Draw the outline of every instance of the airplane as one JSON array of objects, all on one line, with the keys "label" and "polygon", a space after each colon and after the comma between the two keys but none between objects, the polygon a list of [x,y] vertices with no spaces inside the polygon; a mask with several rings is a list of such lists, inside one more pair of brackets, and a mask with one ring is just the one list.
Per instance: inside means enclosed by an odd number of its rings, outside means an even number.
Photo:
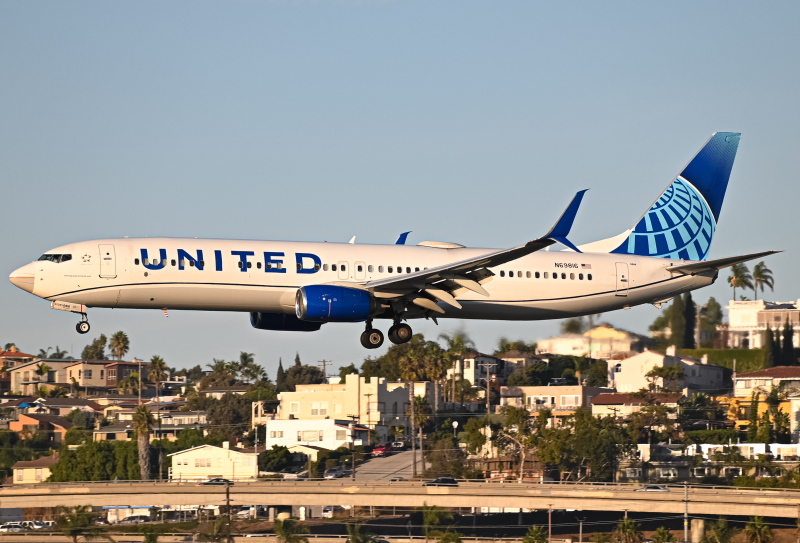
[{"label": "airplane", "polygon": [[[51,308],[81,315],[76,327],[81,335],[89,331],[87,308],[188,310],[249,312],[253,328],[276,331],[317,331],[326,323],[365,322],[360,344],[371,350],[382,346],[385,335],[372,325],[378,320],[391,321],[387,336],[394,345],[411,340],[410,320],[448,318],[523,321],[564,318],[618,310],[649,303],[658,307],[682,293],[713,284],[722,268],[780,252],[768,251],[713,260],[708,259],[741,133],[716,132],[635,223],[620,235],[577,247],[567,238],[586,190],[579,190],[547,234],[510,249],[469,248],[456,243],[424,241],[415,246],[406,245],[407,231],[393,244],[355,244],[355,238],[346,243],[170,238],[103,239],[69,244],[53,249],[9,275],[15,286],[51,302]],[[560,251],[548,250],[557,242],[566,248]]]}]

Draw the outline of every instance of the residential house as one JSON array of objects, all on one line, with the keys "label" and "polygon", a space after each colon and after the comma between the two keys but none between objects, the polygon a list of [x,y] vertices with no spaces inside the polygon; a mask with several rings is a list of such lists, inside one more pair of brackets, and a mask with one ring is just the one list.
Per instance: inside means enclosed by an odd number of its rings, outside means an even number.
[{"label": "residential house", "polygon": [[[643,406],[648,405],[649,399],[629,393],[614,393],[610,392],[600,394],[594,397],[591,402],[592,415],[596,417],[606,417],[610,416],[622,420],[628,420],[632,414],[640,411]],[[678,402],[683,395],[679,393],[662,393],[654,395],[655,404],[674,409],[677,414]],[[678,415],[674,414],[670,416],[674,418]]]},{"label": "residential house", "polygon": [[169,480],[174,481],[201,481],[213,478],[224,478],[232,481],[239,480],[255,480],[258,476],[257,453],[244,450],[231,449],[228,442],[223,442],[222,447],[204,445],[170,454],[172,458],[172,466],[169,470]]},{"label": "residential house", "polygon": [[603,323],[583,333],[569,333],[550,338],[537,340],[537,352],[575,356],[586,356],[596,359],[606,359],[617,354],[634,351],[641,352],[648,346],[650,341],[648,337],[625,330],[614,328],[610,323]]},{"label": "residential house", "polygon": [[729,312],[729,321],[726,328],[729,348],[763,348],[767,327],[775,331],[782,330],[786,322],[790,322],[794,329],[794,345],[800,345],[800,299],[796,302],[771,302],[763,300],[747,301],[737,301],[731,300],[727,308]]},{"label": "residential house", "polygon": [[268,421],[276,419],[276,411],[280,401],[257,401],[253,402],[251,407],[252,411],[251,424],[251,428],[255,428],[260,425],[264,425]]},{"label": "residential house", "polygon": [[120,383],[129,379],[132,373],[142,376],[142,384],[149,383],[148,374],[149,363],[135,359],[132,361],[116,361],[105,364],[105,386],[112,392],[117,390]]},{"label": "residential house", "polygon": [[506,386],[501,389],[500,406],[526,407],[534,417],[539,410],[548,410],[552,412],[552,416],[560,419],[574,414],[579,408],[590,412],[593,398],[611,391],[611,389],[579,385],[566,385],[562,386]]},{"label": "residential house", "polygon": [[[730,371],[723,367],[707,363],[707,356],[700,360],[689,357],[677,355],[675,347],[670,345],[665,354],[654,351],[646,350],[641,353],[622,360],[618,360],[615,364],[609,363],[609,386],[620,392],[630,393],[638,391],[649,386],[650,382],[646,376],[649,371],[657,367],[680,367],[683,371],[683,378],[676,380],[675,386],[680,389],[688,389],[687,393],[703,392],[711,394],[726,390],[730,388],[729,379]],[[653,381],[659,388],[664,386],[663,380],[656,377]]]},{"label": "residential house", "polygon": [[53,455],[49,456],[45,456],[31,461],[21,461],[17,462],[12,466],[13,474],[13,484],[20,484],[40,483],[46,481],[50,476],[52,466],[58,462],[58,451],[54,451]]},{"label": "residential house", "polygon": [[272,420],[266,422],[266,445],[268,449],[275,445],[288,447],[294,445],[310,445],[332,450],[342,447],[351,448],[355,445],[369,445],[369,428],[364,425],[353,424],[350,420],[342,419],[321,419],[313,420],[291,419],[289,420]]},{"label": "residential house", "polygon": [[278,395],[279,403],[276,420],[302,419],[314,420],[355,418],[356,422],[373,426],[402,426],[406,424],[406,412],[409,401],[409,392],[401,385],[392,383],[391,390],[385,378],[374,377],[369,380],[356,374],[349,374],[343,383],[296,385],[296,392],[283,392]]},{"label": "residential house", "polygon": [[20,434],[23,440],[27,434],[33,434],[37,432],[42,432],[47,435],[53,446],[57,446],[64,441],[66,433],[73,425],[67,420],[60,417],[49,415],[20,414],[18,420],[9,422],[9,429]]},{"label": "residential house", "polygon": [[474,386],[481,386],[485,387],[487,382],[497,382],[497,386],[501,386],[506,383],[506,379],[517,369],[517,363],[512,361],[473,351],[468,353],[463,359],[454,360],[452,368],[448,368],[446,372],[446,378],[451,381],[454,374],[468,381]]},{"label": "residential house", "polygon": [[67,379],[66,367],[74,363],[74,360],[57,360],[37,360],[16,366],[9,371],[11,386],[12,391],[26,395],[38,394],[40,387],[50,391],[60,387],[67,390],[70,385]]},{"label": "residential house", "polygon": [[75,391],[92,395],[102,394],[106,393],[106,375],[105,368],[107,361],[95,361],[81,360],[72,363],[65,368],[67,373],[67,380]]},{"label": "residential house", "polygon": [[[16,346],[12,346],[9,350],[0,351],[0,368],[10,369],[39,359],[37,356],[19,351]],[[9,371],[0,372],[0,394],[5,394],[11,391],[11,377]]]},{"label": "residential house", "polygon": [[198,391],[199,393],[218,400],[222,398],[224,395],[229,393],[233,395],[243,395],[247,392],[248,385],[238,384],[239,385],[211,386]]},{"label": "residential house", "polygon": [[785,396],[800,396],[800,366],[777,366],[771,368],[750,372],[738,373],[733,377],[734,385],[734,396],[738,398],[749,398],[754,391],[759,392],[762,397],[768,394],[774,386]]},{"label": "residential house", "polygon": [[53,415],[63,417],[70,414],[73,410],[80,410],[94,417],[102,416],[103,412],[102,406],[94,402],[82,399],[72,398],[38,398],[32,401],[28,401],[20,404],[19,408],[24,408],[24,413]]}]

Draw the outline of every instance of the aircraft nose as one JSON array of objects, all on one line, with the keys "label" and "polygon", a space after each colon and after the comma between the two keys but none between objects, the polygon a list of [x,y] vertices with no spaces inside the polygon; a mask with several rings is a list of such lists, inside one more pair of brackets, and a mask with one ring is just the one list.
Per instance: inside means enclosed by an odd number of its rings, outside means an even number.
[{"label": "aircraft nose", "polygon": [[12,283],[19,288],[28,292],[32,293],[34,287],[35,273],[35,263],[31,263],[21,267],[10,274],[9,278]]}]

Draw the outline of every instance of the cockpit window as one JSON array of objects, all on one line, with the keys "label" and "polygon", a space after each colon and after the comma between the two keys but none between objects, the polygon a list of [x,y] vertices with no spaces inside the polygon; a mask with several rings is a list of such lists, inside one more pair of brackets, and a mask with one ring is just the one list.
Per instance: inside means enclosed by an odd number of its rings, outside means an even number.
[{"label": "cockpit window", "polygon": [[72,255],[68,254],[44,254],[37,260],[42,261],[50,261],[56,263],[64,262],[72,260]]}]

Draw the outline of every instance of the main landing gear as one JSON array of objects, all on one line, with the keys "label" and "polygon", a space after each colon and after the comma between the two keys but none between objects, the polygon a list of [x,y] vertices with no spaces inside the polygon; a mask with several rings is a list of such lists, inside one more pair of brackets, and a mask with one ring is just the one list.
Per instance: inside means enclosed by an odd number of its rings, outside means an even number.
[{"label": "main landing gear", "polygon": [[[384,341],[384,334],[379,330],[372,327],[371,321],[367,321],[366,329],[361,335],[360,339],[362,346],[368,349],[375,349],[381,347]],[[398,345],[408,342],[411,338],[413,334],[411,327],[405,323],[397,322],[388,330],[388,337],[391,342]]]},{"label": "main landing gear", "polygon": [[90,329],[90,325],[86,313],[81,313],[81,321],[76,325],[76,329],[79,334],[84,334],[88,333]]}]

